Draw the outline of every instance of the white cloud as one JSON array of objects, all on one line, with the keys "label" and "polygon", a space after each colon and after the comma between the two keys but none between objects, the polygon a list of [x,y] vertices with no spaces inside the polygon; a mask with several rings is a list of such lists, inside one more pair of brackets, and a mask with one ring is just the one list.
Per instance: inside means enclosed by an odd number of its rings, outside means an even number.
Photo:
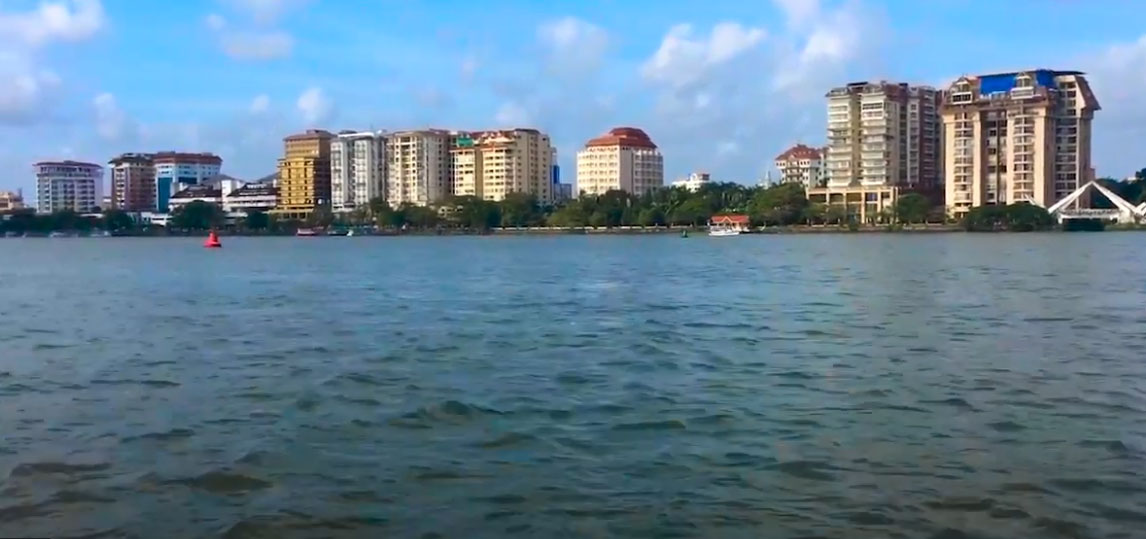
[{"label": "white cloud", "polygon": [[209,14],[205,19],[205,23],[210,30],[215,31],[222,31],[226,26],[226,22],[225,18],[217,14]]},{"label": "white cloud", "polygon": [[91,37],[104,27],[106,22],[103,7],[100,0],[59,0],[42,2],[35,10],[25,12],[7,13],[0,13],[0,41],[9,46],[17,43],[35,48],[55,41],[68,42],[81,41]]},{"label": "white cloud", "polygon": [[819,0],[772,0],[786,16],[787,24],[790,28],[799,28],[816,18],[820,11],[820,4]]},{"label": "white cloud", "polygon": [[270,98],[266,94],[262,94],[255,97],[250,104],[249,111],[252,114],[262,114],[268,111],[270,106]]},{"label": "white cloud", "polygon": [[228,0],[227,3],[235,9],[248,15],[254,19],[258,24],[269,24],[274,22],[281,18],[285,13],[306,3],[306,0]]},{"label": "white cloud", "polygon": [[325,94],[321,88],[317,87],[311,87],[304,91],[297,100],[296,105],[303,118],[304,122],[310,126],[316,126],[328,121],[332,118],[334,110],[333,103]]},{"label": "white cloud", "polygon": [[501,105],[497,111],[494,120],[498,127],[525,127],[531,124],[531,118],[529,112],[520,104],[513,102],[508,102]]},{"label": "white cloud", "polygon": [[574,17],[566,17],[560,19],[544,23],[538,27],[538,39],[546,49],[549,56],[549,66],[560,74],[574,76],[598,68],[609,45],[609,37],[607,32],[599,26]]},{"label": "white cloud", "polygon": [[226,54],[232,58],[242,60],[267,60],[283,58],[290,56],[294,43],[293,37],[289,33],[278,31],[262,33],[235,33],[222,35],[220,41],[222,48]]},{"label": "white cloud", "polygon": [[32,64],[32,58],[17,54],[0,52],[0,122],[19,124],[26,124],[36,122],[45,116],[50,95],[60,86],[61,80],[54,72],[47,70],[37,70]]},{"label": "white cloud", "polygon": [[95,110],[97,134],[106,141],[117,142],[132,139],[138,134],[139,127],[118,104],[113,94],[105,92],[96,96],[92,102]]},{"label": "white cloud", "polygon": [[1141,149],[1146,136],[1146,99],[1140,90],[1146,85],[1146,33],[1136,40],[1112,45],[1076,59],[1073,65],[1085,72],[1092,90],[1102,109],[1095,113],[1093,150],[1093,159],[1098,175],[1123,177],[1146,166],[1141,157]]},{"label": "white cloud", "polygon": [[656,52],[641,67],[641,75],[651,81],[668,83],[674,86],[682,86],[701,79],[714,67],[721,65],[755,47],[765,39],[766,31],[760,28],[749,28],[733,22],[726,22],[715,25],[708,36],[694,36],[693,27],[688,24],[680,24],[672,27],[665,36]]}]

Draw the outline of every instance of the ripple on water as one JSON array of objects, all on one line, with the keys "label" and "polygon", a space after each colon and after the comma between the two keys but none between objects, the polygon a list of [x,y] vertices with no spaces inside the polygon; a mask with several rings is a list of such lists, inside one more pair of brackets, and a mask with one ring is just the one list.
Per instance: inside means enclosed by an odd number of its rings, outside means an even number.
[{"label": "ripple on water", "polygon": [[273,484],[268,481],[240,473],[224,470],[214,470],[192,477],[169,480],[165,484],[180,485],[215,494],[241,494],[270,488]]}]

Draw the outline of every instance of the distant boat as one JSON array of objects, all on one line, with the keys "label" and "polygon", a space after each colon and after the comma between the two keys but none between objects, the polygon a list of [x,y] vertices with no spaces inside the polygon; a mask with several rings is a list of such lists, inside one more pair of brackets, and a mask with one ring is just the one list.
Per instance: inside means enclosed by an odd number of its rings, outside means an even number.
[{"label": "distant boat", "polygon": [[319,235],[319,233],[316,229],[308,228],[299,228],[296,232],[296,236],[305,237],[314,237]]},{"label": "distant boat", "polygon": [[681,233],[681,238],[688,238],[689,236],[688,231],[686,230],[682,230]]},{"label": "distant boat", "polygon": [[348,230],[346,234],[347,237],[351,237],[355,235],[353,229],[349,230]]},{"label": "distant boat", "polygon": [[73,235],[65,232],[55,231],[50,233],[48,237],[53,238],[60,238],[73,237]]},{"label": "distant boat", "polygon": [[721,237],[736,236],[740,235],[741,231],[734,228],[716,226],[718,227],[711,227],[707,235],[715,237]]}]

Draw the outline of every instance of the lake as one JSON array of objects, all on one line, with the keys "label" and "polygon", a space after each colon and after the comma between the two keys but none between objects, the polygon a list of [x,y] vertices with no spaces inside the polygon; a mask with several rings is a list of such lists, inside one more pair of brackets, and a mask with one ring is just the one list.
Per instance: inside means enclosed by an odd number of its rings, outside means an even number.
[{"label": "lake", "polygon": [[0,246],[0,537],[743,537],[902,538],[1141,537],[1146,515],[1146,233],[1093,234],[903,234],[700,237],[227,238],[224,250],[203,250],[200,239],[8,239]]}]

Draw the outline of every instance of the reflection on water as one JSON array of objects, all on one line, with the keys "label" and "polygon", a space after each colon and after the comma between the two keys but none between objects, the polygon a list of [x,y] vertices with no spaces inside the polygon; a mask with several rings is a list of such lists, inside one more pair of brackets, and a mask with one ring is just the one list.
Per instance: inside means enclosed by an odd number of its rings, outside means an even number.
[{"label": "reflection on water", "polygon": [[670,237],[229,239],[224,251],[204,251],[195,240],[4,240],[0,272],[0,433],[0,536],[169,537],[933,537],[1136,537],[1146,526],[1146,333],[1146,291],[1137,276],[1146,264],[1146,235],[1104,235],[743,237],[722,239]]}]

